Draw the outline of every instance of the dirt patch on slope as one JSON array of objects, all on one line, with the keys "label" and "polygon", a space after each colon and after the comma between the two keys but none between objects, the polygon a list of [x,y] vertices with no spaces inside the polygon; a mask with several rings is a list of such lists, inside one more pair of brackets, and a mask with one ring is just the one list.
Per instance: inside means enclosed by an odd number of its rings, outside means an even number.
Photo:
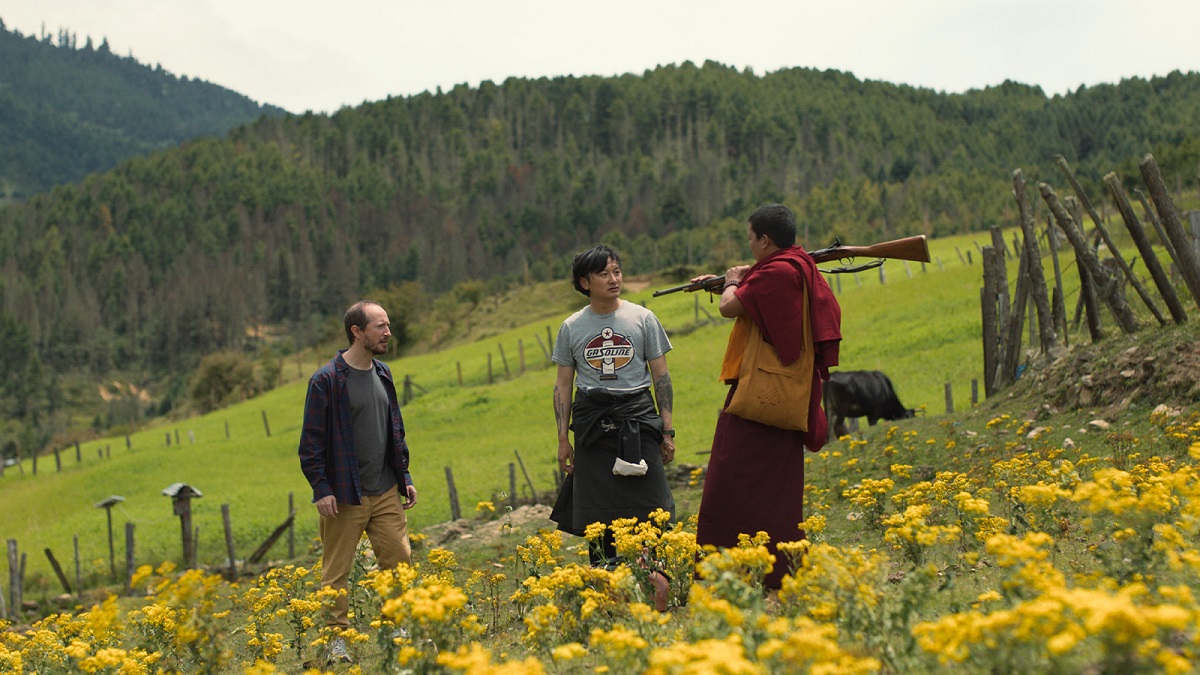
[{"label": "dirt patch on slope", "polygon": [[1153,406],[1164,404],[1174,407],[1190,406],[1200,400],[1200,344],[1194,329],[1151,329],[1132,337],[1122,337],[1095,344],[1074,346],[1050,363],[1032,374],[1018,381],[1013,394],[1034,397],[1058,411],[1085,409],[1120,411],[1133,404]]}]

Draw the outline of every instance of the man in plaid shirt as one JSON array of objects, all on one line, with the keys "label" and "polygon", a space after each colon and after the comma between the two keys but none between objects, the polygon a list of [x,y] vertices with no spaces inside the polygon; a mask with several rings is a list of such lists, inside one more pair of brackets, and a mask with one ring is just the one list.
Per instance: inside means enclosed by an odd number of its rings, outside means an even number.
[{"label": "man in plaid shirt", "polygon": [[[315,372],[309,382],[299,449],[300,465],[313,490],[313,501],[319,514],[323,556],[322,586],[345,592],[359,541],[365,531],[381,569],[389,569],[411,560],[405,511],[417,503],[417,492],[408,469],[409,449],[391,370],[374,356],[385,353],[391,332],[387,312],[375,302],[360,301],[345,312],[344,323],[349,346]],[[326,625],[340,629],[350,628],[346,593],[339,595]],[[339,636],[330,643],[330,660],[350,661],[344,641]]]}]

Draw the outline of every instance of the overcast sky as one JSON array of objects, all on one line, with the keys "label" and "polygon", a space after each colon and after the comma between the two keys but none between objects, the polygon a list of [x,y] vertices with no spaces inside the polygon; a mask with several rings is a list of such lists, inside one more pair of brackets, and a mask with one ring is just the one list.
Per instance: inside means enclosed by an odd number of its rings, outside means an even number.
[{"label": "overcast sky", "polygon": [[711,60],[763,74],[787,67],[837,69],[868,79],[960,92],[1012,80],[1041,86],[1048,95],[1066,93],[1080,86],[1200,69],[1200,0],[823,0],[658,1],[482,0],[143,0],[0,0],[0,21],[27,35],[69,29],[83,41],[107,39],[113,51],[181,75],[203,79],[294,112],[327,112],[373,100],[510,77],[637,74],[660,65]]}]

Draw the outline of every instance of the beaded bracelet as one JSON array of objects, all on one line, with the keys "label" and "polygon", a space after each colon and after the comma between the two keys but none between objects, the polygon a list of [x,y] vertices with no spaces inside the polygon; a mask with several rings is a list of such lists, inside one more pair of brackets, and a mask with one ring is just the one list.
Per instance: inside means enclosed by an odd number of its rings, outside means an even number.
[{"label": "beaded bracelet", "polygon": [[723,290],[725,290],[732,287],[736,287],[740,285],[740,280],[729,280],[724,283]]}]

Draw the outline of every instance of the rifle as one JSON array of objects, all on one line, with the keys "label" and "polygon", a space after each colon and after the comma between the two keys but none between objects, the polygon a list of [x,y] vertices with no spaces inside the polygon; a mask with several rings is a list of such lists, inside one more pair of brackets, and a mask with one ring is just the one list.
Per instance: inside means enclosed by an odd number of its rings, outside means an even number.
[{"label": "rifle", "polygon": [[[808,252],[810,256],[818,263],[864,256],[876,257],[878,260],[854,266],[845,266],[821,271],[827,273],[852,273],[881,266],[885,259],[896,259],[920,262],[930,262],[925,234],[863,246],[843,245],[837,237],[829,247]],[[723,287],[726,276],[722,275],[699,281],[656,291],[651,296],[656,297],[677,292],[693,292],[701,290],[716,292]]]}]

